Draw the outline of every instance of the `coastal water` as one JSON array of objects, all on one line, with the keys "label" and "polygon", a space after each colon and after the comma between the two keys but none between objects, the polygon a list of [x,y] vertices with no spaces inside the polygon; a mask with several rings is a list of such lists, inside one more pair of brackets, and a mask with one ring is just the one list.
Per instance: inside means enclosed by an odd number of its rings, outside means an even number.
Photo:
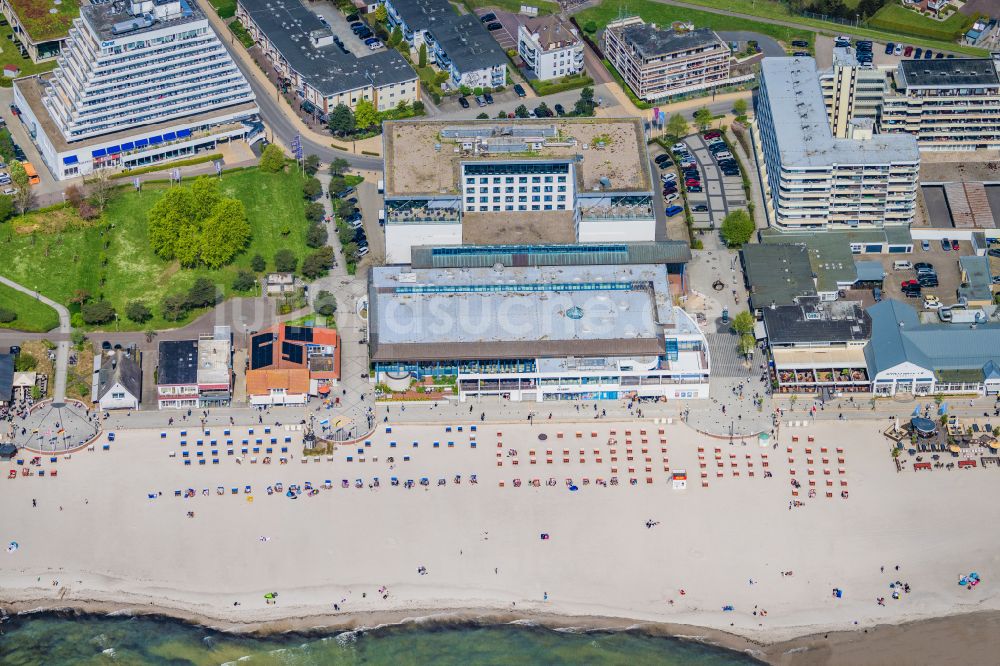
[{"label": "coastal water", "polygon": [[632,632],[601,632],[573,633],[520,625],[471,626],[467,625],[402,625],[368,631],[309,635],[293,634],[259,638],[220,633],[172,620],[147,617],[119,617],[42,614],[10,618],[0,626],[0,663],[5,666],[134,664],[171,665],[275,665],[292,666],[374,664],[432,664],[436,666],[482,664],[543,664],[728,666],[760,663],[745,655],[687,641]]}]

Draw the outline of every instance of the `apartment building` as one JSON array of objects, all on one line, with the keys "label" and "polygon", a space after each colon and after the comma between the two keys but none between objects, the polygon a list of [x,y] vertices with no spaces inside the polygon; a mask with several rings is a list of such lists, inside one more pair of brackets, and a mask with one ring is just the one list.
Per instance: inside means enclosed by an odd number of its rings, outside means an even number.
[{"label": "apartment building", "polygon": [[79,4],[74,0],[64,1],[57,3],[41,3],[36,0],[0,0],[0,12],[10,25],[12,34],[12,47],[20,50],[22,54],[36,63],[48,61],[57,57],[64,46],[70,28],[74,20],[79,14]]},{"label": "apartment building", "polygon": [[127,3],[109,3],[83,6],[71,29],[56,69],[50,74],[17,79],[14,83],[14,102],[47,167],[58,180],[89,174],[96,169],[138,167],[214,149],[217,142],[246,137],[260,128],[256,121],[258,109],[249,85],[201,11],[186,0],[132,0]]},{"label": "apartment building", "polygon": [[159,409],[185,409],[227,406],[231,403],[233,379],[232,366],[232,338],[230,326],[216,326],[213,334],[201,336],[195,340],[160,341],[158,347],[157,372],[157,400]]},{"label": "apartment building", "polygon": [[414,245],[519,244],[655,240],[656,230],[651,173],[645,155],[645,134],[639,119],[598,119],[556,118],[456,121],[393,121],[384,123],[386,262],[409,263]]},{"label": "apartment building", "polygon": [[603,45],[606,58],[621,75],[638,98],[649,101],[658,100],[728,84],[730,77],[730,49],[714,31],[705,28],[684,32],[659,28],[654,24],[647,25],[640,17],[631,17],[609,23],[604,32]]},{"label": "apartment building", "polygon": [[381,48],[359,57],[339,45],[331,29],[297,0],[238,0],[236,15],[265,55],[276,73],[293,89],[301,100],[310,104],[322,115],[329,114],[339,103],[354,109],[362,99],[372,102],[379,111],[391,110],[401,102],[411,103],[419,99],[419,82],[415,71],[395,49]]},{"label": "apartment building", "polygon": [[886,133],[906,133],[915,137],[921,150],[945,151],[1000,150],[1000,78],[997,71],[997,61],[987,58],[949,58],[941,59],[901,61],[893,74],[893,93],[884,97],[879,128]]},{"label": "apartment building", "polygon": [[399,28],[408,44],[415,50],[426,44],[429,60],[449,74],[449,82],[454,89],[461,86],[489,88],[506,85],[507,67],[507,56],[483,25],[478,16],[471,13],[458,16],[448,0],[386,0],[384,4],[387,10],[390,26]]},{"label": "apartment building", "polygon": [[819,74],[824,100],[829,113],[829,120],[833,136],[837,138],[847,138],[851,131],[851,122],[856,119],[866,119],[876,123],[878,119],[889,87],[887,79],[888,75],[886,69],[860,65],[853,50],[848,47],[833,47],[832,68]]},{"label": "apartment building", "polygon": [[547,80],[580,73],[584,71],[584,46],[576,28],[554,16],[528,18],[518,26],[518,53],[539,80]]},{"label": "apartment building", "polygon": [[869,119],[855,119],[846,138],[834,137],[823,96],[815,61],[807,57],[767,58],[761,64],[761,83],[757,104],[756,145],[770,224],[781,230],[857,229],[908,226],[915,215],[917,184],[920,160],[916,140],[910,135],[874,134],[874,123]]}]

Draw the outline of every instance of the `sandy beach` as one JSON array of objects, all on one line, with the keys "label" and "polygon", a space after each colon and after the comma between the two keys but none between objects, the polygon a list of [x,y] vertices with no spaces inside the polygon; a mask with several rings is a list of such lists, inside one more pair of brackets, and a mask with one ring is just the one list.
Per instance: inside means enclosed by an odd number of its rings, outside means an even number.
[{"label": "sandy beach", "polygon": [[[996,543],[988,527],[1000,512],[997,469],[898,473],[875,423],[826,423],[784,431],[777,449],[704,437],[679,424],[589,422],[573,425],[467,425],[401,425],[378,429],[368,445],[342,447],[332,459],[301,463],[300,430],[249,433],[247,427],[201,435],[191,430],[119,431],[111,445],[40,466],[48,474],[0,481],[0,499],[7,511],[0,539],[18,542],[17,551],[0,553],[0,599],[10,610],[68,607],[96,610],[157,611],[230,630],[278,630],[397,621],[426,615],[539,619],[562,625],[622,627],[648,623],[754,653],[778,664],[797,646],[796,660],[826,652],[825,664],[836,662],[864,631],[892,638],[888,625],[998,609]],[[320,486],[328,479],[334,488],[294,500],[265,488],[280,483]],[[674,491],[667,469],[688,471],[688,489]],[[957,584],[960,575],[977,572],[983,582],[970,590]],[[898,580],[911,588],[893,600],[890,585]],[[996,615],[980,613],[977,627],[996,623]],[[288,446],[288,464],[279,464],[280,446]],[[816,498],[808,497],[808,480],[816,481]],[[226,456],[226,439],[233,439],[234,456]],[[265,603],[268,592],[278,592],[276,603]],[[272,464],[262,464],[269,445]],[[190,488],[195,497],[174,497]],[[794,498],[791,478],[801,483]]]}]

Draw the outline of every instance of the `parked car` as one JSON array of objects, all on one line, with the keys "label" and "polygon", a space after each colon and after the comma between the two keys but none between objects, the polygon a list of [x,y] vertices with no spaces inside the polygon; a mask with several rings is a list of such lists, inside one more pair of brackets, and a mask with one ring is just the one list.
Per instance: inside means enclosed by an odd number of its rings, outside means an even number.
[{"label": "parked car", "polygon": [[492,104],[495,102],[491,93],[484,93],[483,96],[487,104]]},{"label": "parked car", "polygon": [[484,15],[480,18],[481,22],[485,23],[494,22],[497,20],[497,16],[492,12]]},{"label": "parked car", "polygon": [[526,96],[526,92],[521,84],[515,84],[513,87],[514,91],[518,97],[522,97],[522,98]]},{"label": "parked car", "polygon": [[665,212],[667,217],[672,217],[682,212],[683,212],[683,207],[674,205],[666,208]]},{"label": "parked car", "polygon": [[678,192],[678,190],[676,186],[670,186],[672,187],[668,187],[663,190],[662,195],[665,197]]},{"label": "parked car", "polygon": [[707,141],[712,141],[710,140],[721,138],[721,132],[717,130],[713,130],[703,134],[703,138]]},{"label": "parked car", "polygon": [[368,246],[359,246],[356,252],[356,257],[360,259],[369,253],[369,249]]},{"label": "parked car", "polygon": [[951,249],[951,243],[949,239],[945,238],[941,240],[941,246],[944,251],[950,251]]},{"label": "parked car", "polygon": [[677,193],[670,193],[672,194],[668,194],[665,198],[665,202],[667,203],[671,203],[679,198],[679,194]]},{"label": "parked car", "polygon": [[498,22],[494,22],[487,24],[487,29],[490,31],[496,31],[502,29],[502,24]]},{"label": "parked car", "polygon": [[356,31],[357,30],[365,27],[365,24],[359,20],[357,20],[349,24],[351,29]]},{"label": "parked car", "polygon": [[[657,163],[660,170],[666,170],[672,168],[672,164],[668,161],[664,162]],[[558,115],[562,115],[564,114],[560,114]]]},{"label": "parked car", "polygon": [[685,151],[688,149],[687,148],[686,144],[682,143],[676,143],[672,145],[672,150],[676,152],[681,151]]},{"label": "parked car", "polygon": [[701,186],[700,185],[693,185],[687,186],[687,191],[693,193],[699,193],[703,191]]},{"label": "parked car", "polygon": [[888,55],[894,54],[893,53],[896,45],[892,42],[890,42],[886,44],[885,49],[885,54]]},{"label": "parked car", "polygon": [[477,104],[480,107],[485,107],[487,103],[485,99],[482,95],[479,95],[475,97]]},{"label": "parked car", "polygon": [[553,108],[558,116],[565,116],[565,109],[562,104],[560,104],[556,103]]},{"label": "parked car", "polygon": [[357,13],[353,13],[347,16],[346,17],[346,21],[350,23],[356,22],[360,20],[360,18],[358,14]]},{"label": "parked car", "polygon": [[931,59],[933,56],[933,51],[929,49],[927,49],[924,53],[923,59]]},{"label": "parked car", "polygon": [[897,56],[901,55],[903,50],[903,46],[900,44],[895,46],[895,48],[893,52],[893,55]]},{"label": "parked car", "polygon": [[470,104],[466,96],[463,95],[458,98],[459,103],[462,108],[466,109],[470,108]]},{"label": "parked car", "polygon": [[903,53],[904,57],[905,57],[909,58],[912,54],[914,49],[914,47],[907,45],[909,46],[906,46]]},{"label": "parked car", "polygon": [[661,164],[670,160],[669,156],[665,154],[659,154],[654,159],[655,164]]},{"label": "parked car", "polygon": [[661,180],[665,183],[676,181],[676,174],[672,173],[670,173],[665,175],[661,176]]},{"label": "parked car", "polygon": [[922,47],[916,47],[913,56],[914,59],[920,59],[922,55],[923,51]]},{"label": "parked car", "polygon": [[793,40],[791,43],[793,47],[802,48],[808,48],[809,44],[806,40]]},{"label": "parked car", "polygon": [[[918,262],[913,265],[914,269],[919,272],[923,270],[933,270],[933,265],[927,262]],[[928,241],[924,241],[925,243]]]},{"label": "parked car", "polygon": [[700,204],[693,206],[692,209],[695,212],[707,212],[709,211],[709,207],[705,204]]},{"label": "parked car", "polygon": [[957,251],[961,250],[960,249],[959,241],[957,240],[952,240],[951,242],[951,246],[952,250]]},{"label": "parked car", "polygon": [[930,247],[930,244],[928,240],[923,240],[921,243],[921,247],[923,251],[929,251]]}]

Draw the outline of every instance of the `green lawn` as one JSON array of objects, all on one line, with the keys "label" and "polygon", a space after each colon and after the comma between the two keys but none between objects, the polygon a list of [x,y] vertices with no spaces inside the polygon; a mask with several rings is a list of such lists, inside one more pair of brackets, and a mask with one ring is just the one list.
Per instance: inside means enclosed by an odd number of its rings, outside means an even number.
[{"label": "green lawn", "polygon": [[898,4],[887,4],[874,15],[868,22],[869,26],[890,31],[946,41],[953,41],[957,39],[967,31],[974,21],[973,17],[956,12],[943,21],[939,21],[921,15]]},{"label": "green lawn", "polygon": [[236,0],[209,0],[210,4],[214,7],[218,15],[222,18],[229,18],[235,16],[236,10]]},{"label": "green lawn", "polygon": [[[53,69],[56,63],[54,60],[39,64],[36,64],[29,59],[21,56],[16,44],[10,38],[13,34],[10,25],[0,26],[0,68],[6,65],[16,65],[20,70],[20,76],[28,76],[49,71]],[[0,76],[0,87],[12,87],[12,79]]]},{"label": "green lawn", "polygon": [[559,7],[557,3],[546,0],[523,0],[464,0],[464,4],[472,11],[478,8],[495,8],[510,12],[515,14],[519,13],[521,5],[527,5],[537,7],[539,15],[545,15],[558,13]]},{"label": "green lawn", "polygon": [[11,310],[17,314],[17,319],[9,323],[0,323],[0,327],[35,332],[47,332],[59,326],[58,315],[54,309],[30,296],[5,285],[0,285],[0,309]]},{"label": "green lawn", "polygon": [[[798,29],[747,20],[741,17],[734,17],[661,4],[650,0],[632,0],[628,6],[628,14],[641,16],[647,22],[666,27],[676,21],[690,21],[697,27],[705,27],[717,30],[746,30],[768,35],[787,44],[794,40],[807,40],[812,44],[814,33],[806,29]],[[599,6],[589,8],[576,14],[577,23],[591,36],[619,16],[619,5],[612,0],[604,0]],[[703,0],[694,0],[693,4],[725,5],[734,11],[743,11],[738,7],[742,0]]]},{"label": "green lawn", "polygon": [[[120,317],[121,329],[166,328],[182,325],[200,313],[194,312],[183,322],[168,322],[162,319],[160,303],[166,295],[185,292],[197,277],[209,277],[228,297],[233,278],[239,268],[248,268],[253,254],[260,253],[266,259],[271,270],[274,253],[281,248],[291,249],[301,260],[309,251],[305,244],[304,200],[301,193],[302,176],[292,171],[280,174],[263,174],[252,168],[223,175],[222,193],[240,199],[245,205],[252,228],[252,243],[231,265],[218,270],[180,268],[177,263],[161,260],[148,247],[146,214],[168,185],[146,184],[141,193],[124,190],[108,208],[104,219],[115,226],[102,237],[102,224],[82,222],[71,208],[33,214],[12,221],[14,228],[0,238],[0,273],[59,302],[67,304],[77,289],[85,289],[95,296],[109,299],[121,316],[128,301],[141,299],[154,311],[154,319],[142,326]],[[111,242],[107,251],[103,248],[106,238]],[[291,230],[286,237],[281,232],[285,227]]]},{"label": "green lawn", "polygon": [[[647,22],[674,21],[688,19],[698,27],[708,27],[718,30],[750,30],[769,35],[787,44],[793,39],[805,39],[813,43],[813,33],[817,31],[832,35],[844,32],[885,42],[890,41],[902,42],[913,41],[914,34],[904,35],[883,28],[878,29],[845,27],[835,23],[808,18],[791,13],[787,4],[773,0],[683,0],[689,4],[749,15],[792,22],[802,25],[802,31],[775,25],[759,23],[739,17],[730,17],[656,4],[648,0],[635,0],[629,3],[629,14],[641,15]],[[618,16],[618,4],[610,0],[604,0],[601,5],[578,13],[577,20],[584,28],[587,20],[593,20],[601,27]],[[920,40],[919,46],[976,56],[988,55],[985,50],[928,37]],[[655,18],[661,13],[664,18]],[[670,11],[659,12],[658,9]]]}]

